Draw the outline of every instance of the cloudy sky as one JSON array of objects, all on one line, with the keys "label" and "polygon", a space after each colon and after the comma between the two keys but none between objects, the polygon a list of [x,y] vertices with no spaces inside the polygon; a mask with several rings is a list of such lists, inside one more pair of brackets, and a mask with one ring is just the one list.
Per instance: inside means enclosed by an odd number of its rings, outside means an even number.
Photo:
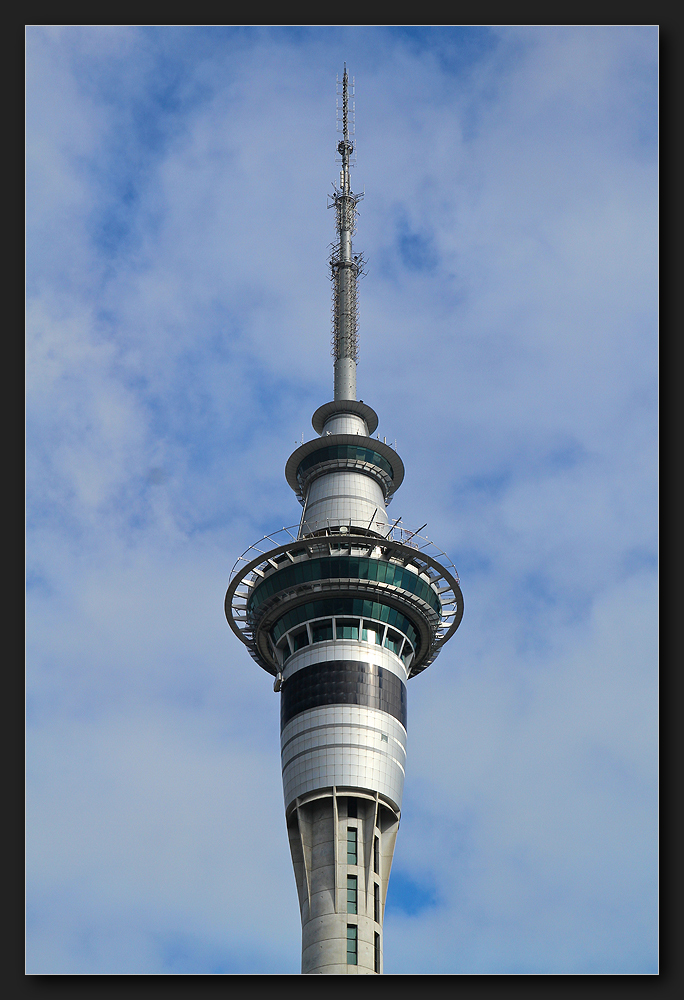
[{"label": "cloudy sky", "polygon": [[224,621],[223,598],[236,556],[267,532],[298,522],[301,511],[282,473],[296,441],[313,437],[310,414],[333,395],[327,250],[335,229],[325,198],[336,176],[335,81],[345,62],[356,79],[357,161],[352,186],[364,192],[355,244],[369,260],[360,292],[359,396],[378,410],[380,435],[397,442],[407,476],[389,511],[429,534],[459,569],[465,600],[463,625],[432,667],[409,685],[409,768],[384,930],[386,973],[653,973],[657,971],[656,325],[657,265],[657,30],[653,27],[247,27],[29,26],[27,32],[28,575],[27,970],[32,973],[298,973],[301,926],[283,816],[277,695]]}]

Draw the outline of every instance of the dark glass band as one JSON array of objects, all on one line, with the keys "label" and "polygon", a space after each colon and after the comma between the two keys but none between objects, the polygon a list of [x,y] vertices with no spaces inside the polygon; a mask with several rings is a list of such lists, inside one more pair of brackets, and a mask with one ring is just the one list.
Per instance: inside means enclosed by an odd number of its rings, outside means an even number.
[{"label": "dark glass band", "polygon": [[397,675],[377,665],[353,660],[335,660],[310,665],[297,671],[283,683],[281,690],[281,731],[292,718],[308,709],[330,705],[357,705],[383,711],[391,715],[407,729],[407,697],[406,686]]},{"label": "dark glass band", "polygon": [[264,600],[280,591],[302,583],[333,578],[383,582],[412,593],[424,600],[439,614],[441,614],[441,603],[435,591],[415,573],[396,564],[379,559],[351,556],[336,557],[305,560],[277,571],[269,576],[255,587],[247,603],[247,612],[254,612]]},{"label": "dark glass band", "polygon": [[374,450],[356,445],[337,444],[321,448],[307,456],[300,464],[297,470],[297,478],[301,480],[305,472],[316,464],[332,460],[345,460],[362,461],[376,466],[383,470],[389,477],[393,479],[393,469],[387,459]]}]

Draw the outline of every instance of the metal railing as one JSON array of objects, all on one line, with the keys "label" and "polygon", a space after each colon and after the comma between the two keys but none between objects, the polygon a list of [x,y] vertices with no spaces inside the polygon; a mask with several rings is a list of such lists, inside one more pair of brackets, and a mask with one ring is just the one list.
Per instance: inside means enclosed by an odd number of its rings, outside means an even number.
[{"label": "metal railing", "polygon": [[[438,562],[460,583],[458,573],[450,557],[428,538],[419,532],[423,529],[414,530],[396,520],[389,528],[385,522],[372,522],[368,528],[352,524],[351,519],[348,524],[322,524],[302,537],[299,533],[300,525],[285,527],[264,536],[257,542],[249,546],[237,559],[230,572],[230,581],[250,563],[261,555],[266,558],[271,550],[292,542],[302,542],[311,541],[321,537],[333,537],[337,540],[346,535],[359,536],[363,535],[377,539],[379,545],[385,540],[408,546]],[[312,528],[312,523],[307,521],[308,526]]]}]

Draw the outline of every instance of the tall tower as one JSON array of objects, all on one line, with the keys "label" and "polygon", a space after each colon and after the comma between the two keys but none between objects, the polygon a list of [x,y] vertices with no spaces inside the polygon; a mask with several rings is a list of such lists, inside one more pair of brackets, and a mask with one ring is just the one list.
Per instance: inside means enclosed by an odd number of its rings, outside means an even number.
[{"label": "tall tower", "polygon": [[297,448],[286,463],[285,476],[303,507],[299,526],[280,530],[250,548],[235,563],[225,601],[227,621],[260,666],[275,677],[274,690],[280,693],[282,769],[286,820],[302,919],[302,974],[381,974],[383,967],[383,922],[386,894],[399,822],[405,771],[407,728],[407,682],[429,666],[462,621],[463,601],[456,570],[445,555],[417,532],[388,521],[386,509],[405,474],[398,452],[374,435],[379,419],[371,407],[356,398],[357,336],[357,284],[363,269],[363,257],[351,250],[359,197],[350,190],[354,124],[353,95],[345,66],[338,108],[340,178],[328,207],[335,207],[337,235],[330,257],[333,298],[334,399],[316,409],[311,422],[319,436]]}]

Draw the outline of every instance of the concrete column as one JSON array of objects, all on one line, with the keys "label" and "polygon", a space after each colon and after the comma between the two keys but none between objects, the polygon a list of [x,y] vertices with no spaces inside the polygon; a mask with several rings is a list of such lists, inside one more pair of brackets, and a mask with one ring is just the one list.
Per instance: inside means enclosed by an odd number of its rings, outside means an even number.
[{"label": "concrete column", "polygon": [[356,400],[356,361],[350,357],[338,357],[334,363],[334,400]]},{"label": "concrete column", "polygon": [[[399,820],[394,810],[379,802],[377,794],[352,795],[353,790],[331,790],[329,794],[297,805],[289,818],[290,841],[298,888],[302,920],[302,975],[374,975],[382,972],[382,928],[384,904]],[[348,834],[350,830],[356,832],[356,864],[348,855]],[[348,875],[356,879],[356,906],[348,901]],[[348,951],[348,927],[355,928],[356,952]],[[379,914],[375,912],[375,884],[380,900]],[[379,946],[377,957],[380,966],[376,970],[376,934]]]}]

